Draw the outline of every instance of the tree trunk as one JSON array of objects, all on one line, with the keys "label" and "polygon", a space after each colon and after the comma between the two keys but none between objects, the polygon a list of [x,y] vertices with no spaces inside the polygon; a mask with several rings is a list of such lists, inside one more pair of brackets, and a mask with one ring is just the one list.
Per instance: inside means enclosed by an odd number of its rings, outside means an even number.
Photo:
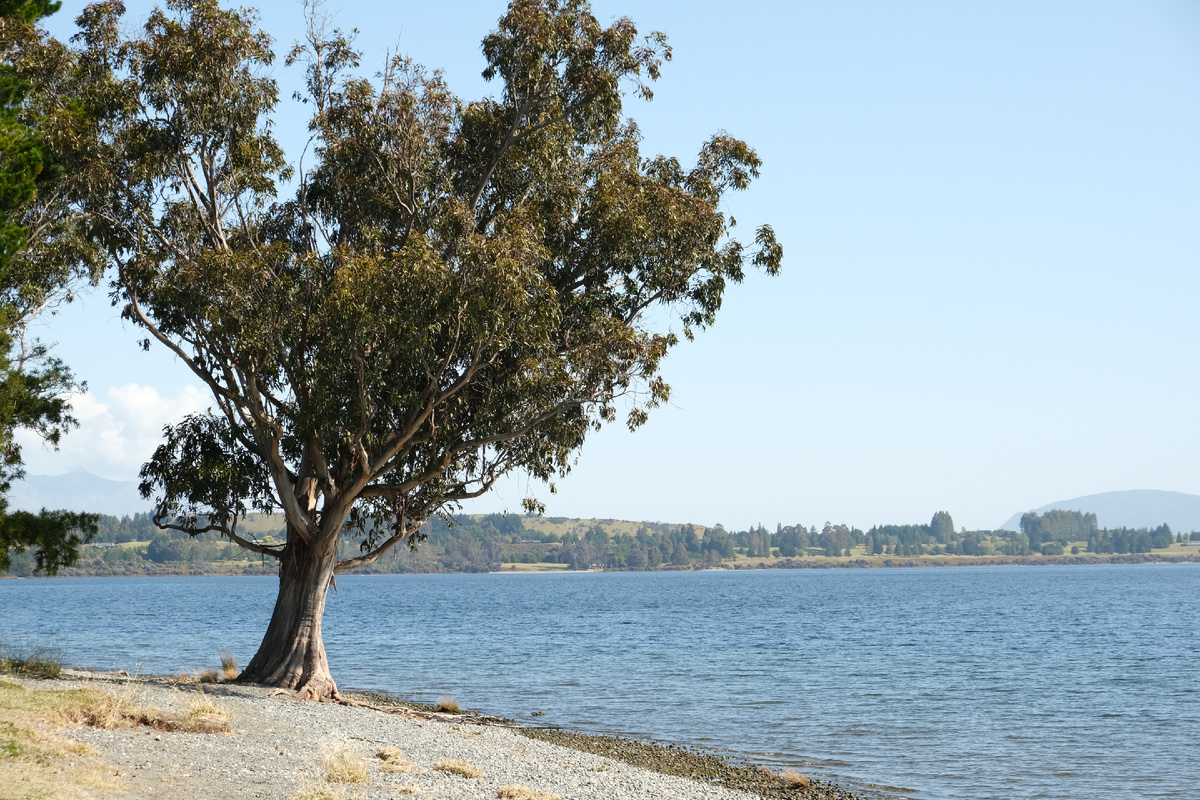
[{"label": "tree trunk", "polygon": [[326,595],[334,571],[337,537],[328,543],[318,540],[309,546],[296,532],[289,530],[287,547],[281,555],[279,592],[270,623],[258,651],[239,679],[296,691],[297,698],[316,700],[340,699],[336,685],[329,670],[322,638],[322,620]]}]

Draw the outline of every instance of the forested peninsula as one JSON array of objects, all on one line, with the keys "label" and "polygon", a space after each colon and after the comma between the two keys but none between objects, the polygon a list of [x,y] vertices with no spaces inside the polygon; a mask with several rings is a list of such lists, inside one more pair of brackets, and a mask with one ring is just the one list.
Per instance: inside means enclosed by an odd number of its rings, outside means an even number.
[{"label": "forested peninsula", "polygon": [[[1058,510],[1023,515],[1020,531],[955,529],[950,513],[938,511],[928,524],[876,525],[865,531],[842,524],[757,526],[738,531],[704,525],[500,514],[436,518],[423,527],[424,540],[415,550],[401,549],[355,572],[362,574],[580,571],[939,566],[1027,563],[1044,564],[1161,561],[1200,561],[1200,532],[1173,532],[1169,527],[1102,529],[1095,514]],[[158,529],[148,513],[124,517],[100,516],[96,535],[74,567],[59,570],[64,576],[213,575],[275,575],[275,561],[261,558],[211,532],[195,536]],[[242,523],[242,534],[268,545],[283,540],[285,523],[281,515],[253,514]],[[5,577],[33,577],[40,574],[30,553],[13,551]],[[354,544],[346,537],[341,557],[354,556]]]}]

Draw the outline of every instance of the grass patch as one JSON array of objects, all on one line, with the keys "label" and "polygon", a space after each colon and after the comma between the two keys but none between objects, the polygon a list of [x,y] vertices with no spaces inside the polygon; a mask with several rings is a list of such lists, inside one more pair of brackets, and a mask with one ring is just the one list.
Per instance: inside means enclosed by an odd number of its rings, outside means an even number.
[{"label": "grass patch", "polygon": [[115,768],[96,758],[94,750],[86,745],[53,735],[48,730],[96,721],[110,727],[119,725],[125,719],[119,712],[126,704],[120,699],[102,692],[87,689],[34,691],[12,682],[0,680],[0,773],[5,777],[0,783],[0,797],[4,800],[34,798],[65,798],[89,795],[91,790],[110,792],[122,789]]},{"label": "grass patch", "polygon": [[184,733],[230,733],[229,712],[217,707],[206,697],[195,699],[184,715],[153,708],[138,707],[128,694],[118,695],[92,688],[44,690],[30,690],[18,684],[0,680],[0,710],[54,727],[82,725],[109,730],[145,725],[162,731]]},{"label": "grass patch", "polygon": [[7,723],[0,722],[0,772],[3,776],[3,782],[0,786],[0,800],[41,800],[45,798],[73,798],[94,797],[96,792],[120,792],[122,788],[116,769],[95,757],[95,751],[79,743],[54,736],[37,733],[28,728],[9,729]]},{"label": "grass patch", "polygon": [[404,759],[403,752],[398,748],[389,746],[385,746],[378,749],[374,755],[375,758],[384,761],[396,761]]},{"label": "grass patch", "polygon": [[395,793],[403,795],[417,795],[422,793],[420,789],[413,785],[406,785],[394,789]]},{"label": "grass patch", "polygon": [[511,784],[502,787],[496,791],[496,797],[500,800],[563,800],[563,798],[559,795],[534,789],[516,784]]},{"label": "grass patch", "polygon": [[399,773],[408,774],[421,772],[421,766],[405,758],[401,750],[395,747],[385,746],[377,750],[374,757],[380,761],[380,771],[387,773]]},{"label": "grass patch", "polygon": [[297,794],[290,796],[290,800],[341,800],[342,796],[326,786],[314,786],[305,788]]},{"label": "grass patch", "polygon": [[108,729],[140,725],[166,732],[198,734],[228,734],[233,732],[230,722],[233,713],[216,705],[206,695],[198,694],[188,701],[183,714],[152,708],[137,707],[127,698],[113,698],[118,702],[102,704],[102,715],[100,723],[84,723]]},{"label": "grass patch", "polygon": [[219,707],[206,695],[201,694],[189,702],[184,713],[184,717],[190,725],[196,728],[219,728],[221,733],[232,733],[232,728],[230,724],[232,713],[226,709]]},{"label": "grass patch", "polygon": [[472,779],[482,778],[484,773],[481,770],[465,761],[457,760],[444,759],[436,762],[434,766],[435,771],[458,775],[465,778]]},{"label": "grass patch", "polygon": [[205,669],[200,671],[198,679],[200,684],[208,684],[217,683],[219,680],[219,675],[216,669]]},{"label": "grass patch", "polygon": [[37,678],[54,679],[60,677],[62,666],[62,657],[58,650],[33,644],[8,643],[0,639],[0,673],[24,675]]},{"label": "grass patch", "polygon": [[455,699],[451,697],[440,697],[435,706],[435,711],[452,714],[459,714],[460,710],[459,706]]},{"label": "grass patch", "polygon": [[326,752],[322,757],[322,763],[326,776],[326,780],[333,783],[354,784],[366,784],[369,779],[368,767],[362,758],[343,746]]},{"label": "grass patch", "polygon": [[222,679],[228,681],[236,679],[239,673],[237,661],[232,651],[225,649],[220,652],[221,669],[220,671]]}]

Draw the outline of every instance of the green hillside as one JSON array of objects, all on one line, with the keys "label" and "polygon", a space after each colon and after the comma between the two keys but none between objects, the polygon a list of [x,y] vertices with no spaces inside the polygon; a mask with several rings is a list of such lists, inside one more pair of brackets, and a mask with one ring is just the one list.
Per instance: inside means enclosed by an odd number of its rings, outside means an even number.
[{"label": "green hillside", "polygon": [[[422,529],[425,538],[414,551],[400,546],[359,572],[373,573],[592,570],[634,570],[826,566],[942,565],[1002,562],[1012,560],[1074,559],[1091,563],[1141,555],[1192,560],[1200,556],[1200,534],[1178,535],[1164,525],[1154,529],[1099,529],[1093,515],[1056,511],[1023,520],[1022,531],[955,531],[949,513],[938,512],[929,524],[877,525],[866,531],[826,522],[822,529],[777,525],[774,533],[762,526],[730,532],[719,526],[590,518],[542,517],[513,514],[466,515],[429,521]],[[276,570],[271,559],[254,555],[212,532],[191,539],[180,531],[160,531],[146,514],[129,517],[100,517],[100,534],[85,548],[79,564],[62,575],[271,574]],[[281,514],[254,514],[238,525],[242,535],[268,543],[283,541],[285,524]],[[9,575],[36,575],[30,552],[12,552]],[[341,557],[359,555],[349,536],[342,544]]]}]

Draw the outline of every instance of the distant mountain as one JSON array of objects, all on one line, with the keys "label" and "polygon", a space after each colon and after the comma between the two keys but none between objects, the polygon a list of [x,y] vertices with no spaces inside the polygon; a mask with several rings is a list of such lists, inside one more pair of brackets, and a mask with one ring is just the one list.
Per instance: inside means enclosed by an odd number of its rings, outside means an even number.
[{"label": "distant mountain", "polygon": [[44,508],[51,510],[62,509],[83,512],[94,512],[116,516],[122,516],[151,510],[151,504],[139,495],[137,481],[117,481],[96,476],[81,467],[73,471],[57,476],[28,475],[22,480],[13,484],[8,497],[10,509],[36,512]]},{"label": "distant mountain", "polygon": [[[1174,532],[1200,531],[1200,495],[1158,490],[1130,490],[1101,493],[1051,503],[1032,510],[1040,514],[1052,509],[1079,511],[1095,513],[1101,528],[1126,528],[1155,527],[1166,522]],[[1022,512],[1014,515],[1002,527],[1008,530],[1018,531]]]}]

